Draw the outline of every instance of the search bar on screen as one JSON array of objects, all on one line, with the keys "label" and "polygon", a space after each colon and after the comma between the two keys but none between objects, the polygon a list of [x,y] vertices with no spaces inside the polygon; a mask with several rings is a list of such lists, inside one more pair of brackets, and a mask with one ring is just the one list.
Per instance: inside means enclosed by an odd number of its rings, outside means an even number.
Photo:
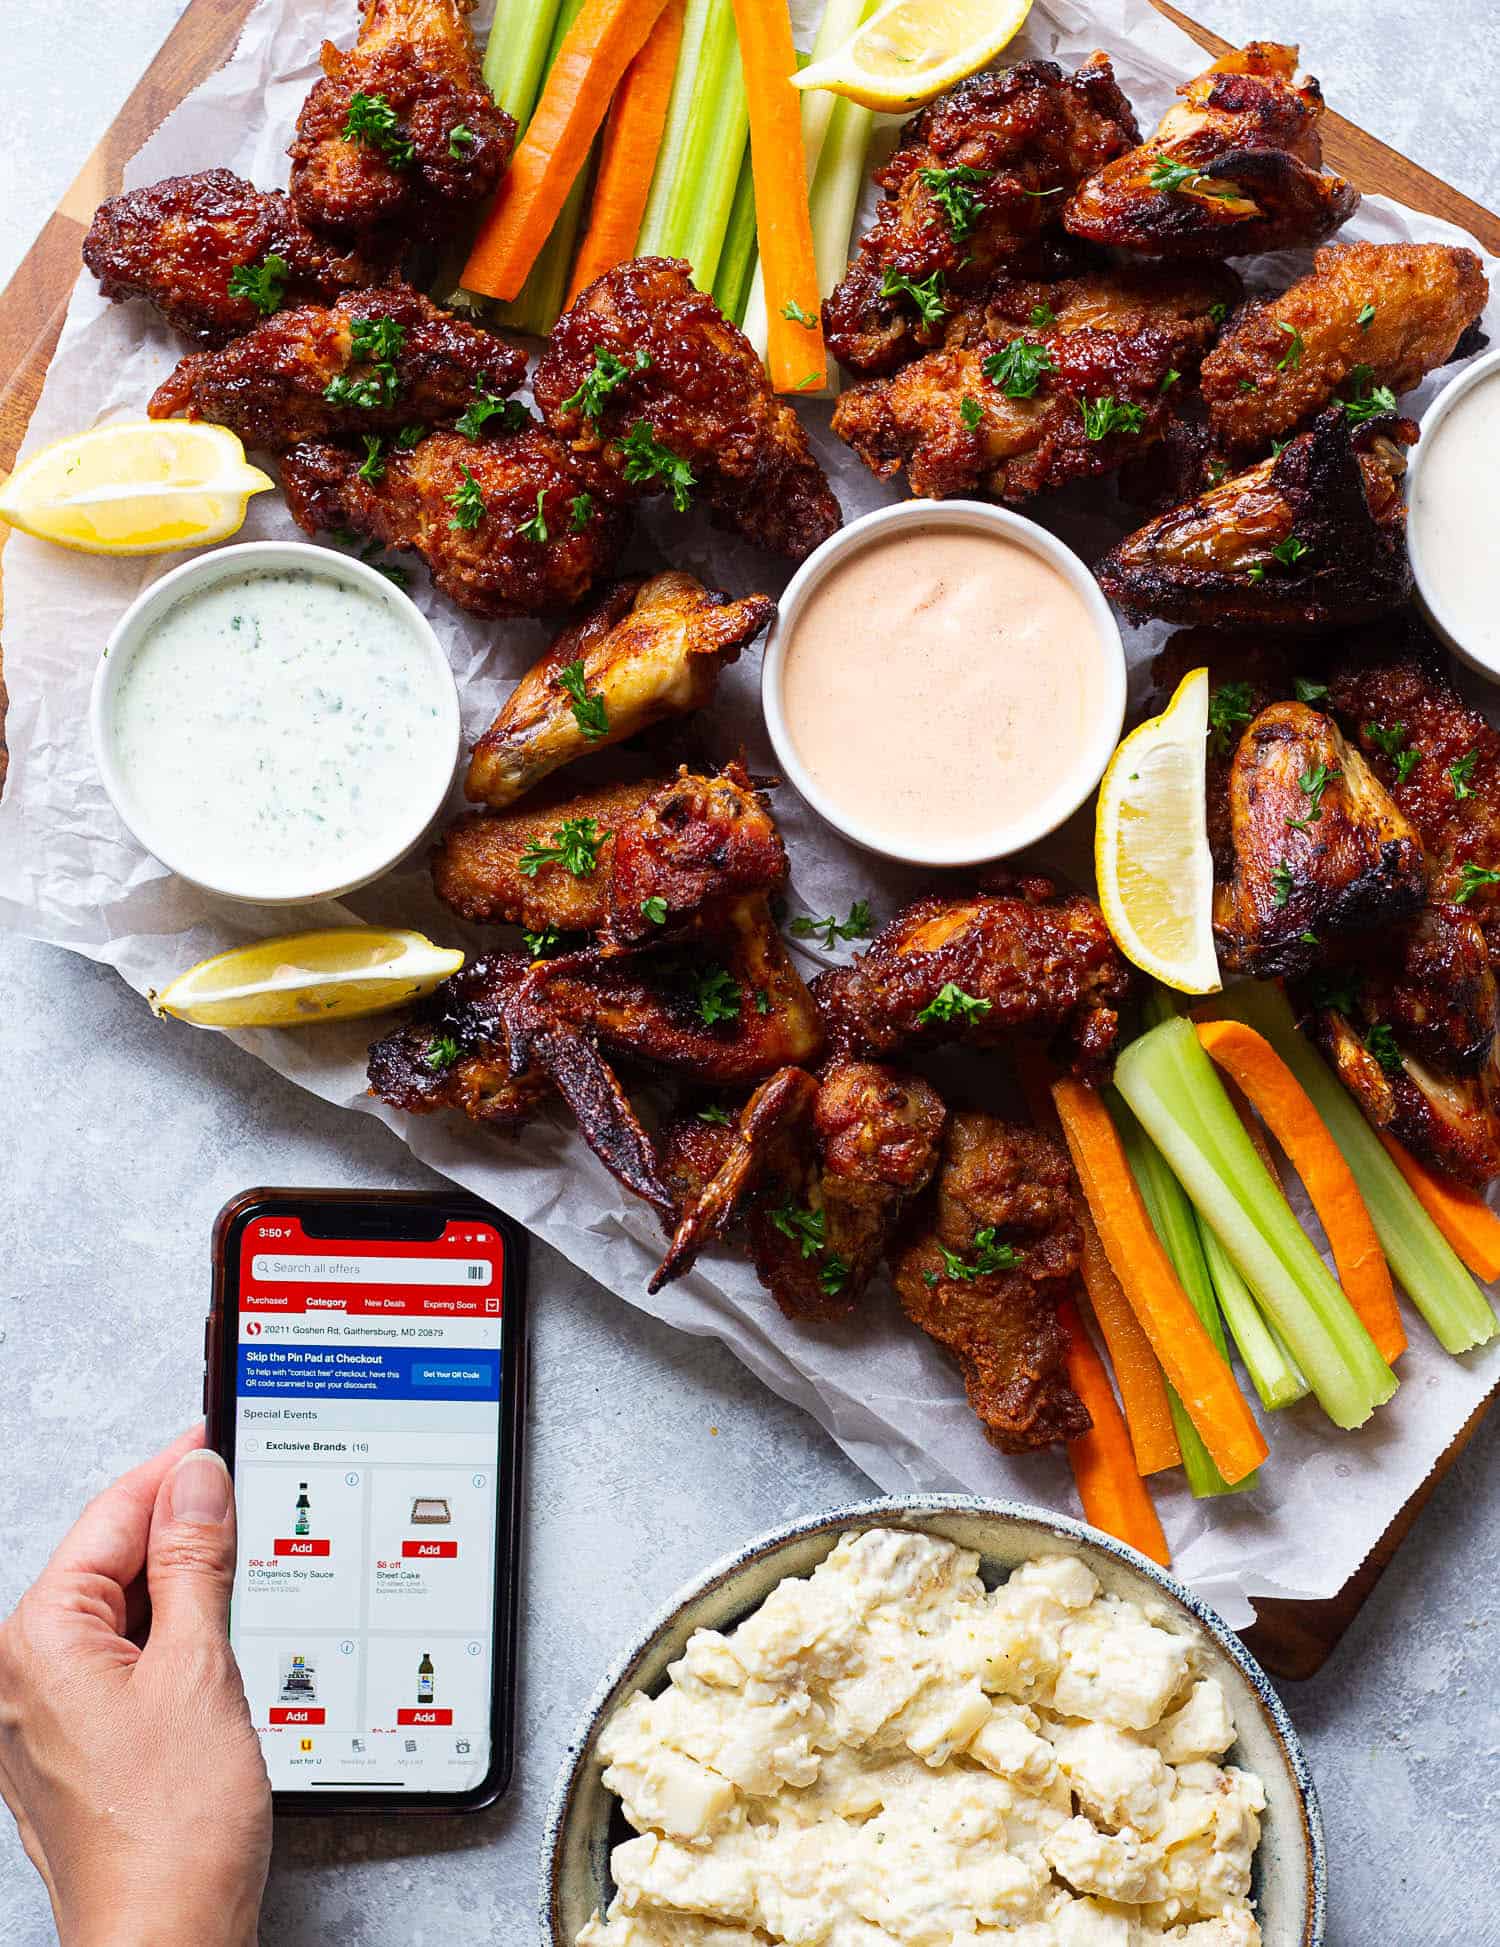
[{"label": "search bar on screen", "polygon": [[295,1283],[410,1285],[483,1287],[492,1283],[492,1266],[489,1261],[457,1258],[394,1256],[281,1256],[257,1253],[251,1260],[251,1277],[261,1283]]}]

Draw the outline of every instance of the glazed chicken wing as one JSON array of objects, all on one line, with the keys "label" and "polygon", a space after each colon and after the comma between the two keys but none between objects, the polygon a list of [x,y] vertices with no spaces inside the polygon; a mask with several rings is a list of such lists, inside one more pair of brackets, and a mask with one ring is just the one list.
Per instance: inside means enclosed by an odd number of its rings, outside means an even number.
[{"label": "glazed chicken wing", "polygon": [[1149,522],[1108,552],[1094,572],[1106,593],[1130,613],[1184,624],[1322,631],[1381,615],[1404,601],[1412,585],[1404,538],[1403,446],[1416,437],[1412,422],[1386,419],[1352,431],[1342,410],[1332,408],[1280,453]]},{"label": "glazed chicken wing", "polygon": [[1397,399],[1450,359],[1487,304],[1489,287],[1479,257],[1471,250],[1438,244],[1360,243],[1327,246],[1317,253],[1313,272],[1273,299],[1244,308],[1202,364],[1201,383],[1215,437],[1226,451],[1253,452],[1304,423],[1338,396],[1358,407],[1381,388]]},{"label": "glazed chicken wing", "polygon": [[1350,747],[1329,717],[1298,701],[1269,706],[1252,721],[1239,743],[1229,778],[1229,808],[1235,860],[1231,882],[1216,888],[1214,915],[1216,940],[1224,966],[1262,976],[1287,975],[1319,963],[1330,938],[1392,925],[1417,913],[1425,898],[1425,863],[1421,842],[1357,750]]},{"label": "glazed chicken wing", "polygon": [[1095,903],[1079,895],[1061,895],[1048,879],[1034,877],[1017,881],[1013,890],[926,896],[900,912],[850,965],[820,974],[812,987],[837,1051],[884,1056],[906,1046],[930,1046],[954,1039],[988,1046],[1018,1032],[1051,1038],[1061,1063],[1082,1072],[1096,1071],[1111,1060],[1118,1035],[1118,1008],[1130,989],[1130,974]]},{"label": "glazed chicken wing", "polygon": [[516,124],[495,102],[485,85],[467,22],[472,0],[361,0],[361,26],[354,49],[342,52],[326,41],[320,54],[324,73],[303,104],[292,146],[291,197],[305,225],[321,233],[383,245],[440,239],[490,195],[510,159]]},{"label": "glazed chicken wing", "polygon": [[546,777],[578,757],[631,737],[656,722],[702,709],[711,699],[720,674],[775,614],[775,603],[769,596],[753,595],[738,600],[705,587],[688,574],[672,572],[618,584],[589,616],[565,630],[523,678],[474,750],[467,774],[466,796],[499,810],[511,804]]},{"label": "glazed chicken wing", "polygon": [[368,1075],[372,1091],[380,1100],[410,1113],[424,1114],[452,1108],[477,1121],[513,1132],[531,1118],[553,1091],[540,1068],[514,1069],[501,1003],[524,978],[530,963],[524,954],[499,954],[470,962],[416,1007],[407,1022],[378,1041],[370,1050]]},{"label": "glazed chicken wing", "polygon": [[1088,178],[1070,200],[1061,219],[1071,235],[1095,244],[1122,246],[1159,256],[1226,257],[1315,245],[1350,218],[1360,199],[1357,191],[1341,177],[1321,172],[1320,120],[1325,109],[1318,83],[1309,76],[1297,81],[1297,48],[1257,41],[1226,55],[1177,91],[1183,99],[1166,112],[1153,137]]},{"label": "glazed chicken wing", "polygon": [[83,259],[109,300],[146,299],[175,330],[209,347],[225,344],[283,305],[327,302],[381,282],[381,264],[320,239],[305,227],[285,193],[261,191],[226,169],[214,169],[176,177],[105,200],[97,209],[82,247]]},{"label": "glazed chicken wing", "polygon": [[363,435],[386,436],[408,425],[441,425],[459,417],[481,391],[508,392],[525,376],[525,352],[485,330],[438,308],[404,283],[340,298],[332,307],[306,305],[267,317],[222,349],[188,354],[154,394],[148,409],[156,419],[183,414],[227,426],[252,447],[281,452],[308,441]]},{"label": "glazed chicken wing", "polygon": [[974,75],[940,97],[904,126],[896,152],[875,177],[887,199],[825,310],[828,348],[851,370],[870,375],[889,371],[916,351],[941,341],[945,315],[962,295],[980,292],[1012,264],[1035,256],[1038,241],[1057,220],[1058,196],[1137,141],[1136,122],[1105,55],[1097,54],[1073,75],[1050,61],[1031,60]]},{"label": "glazed chicken wing", "polygon": [[842,393],[832,425],[877,475],[888,478],[905,465],[913,494],[938,497],[979,491],[1015,503],[1074,479],[1111,472],[1161,438],[1216,326],[1210,313],[1232,301],[1239,285],[1232,275],[1214,266],[1183,271],[1160,267],[1094,272],[1054,284],[1024,283],[1001,289],[955,322],[945,347],[916,359],[889,377],[868,380]]},{"label": "glazed chicken wing", "polygon": [[1336,1072],[1374,1125],[1386,1131],[1436,1169],[1480,1189],[1500,1173],[1500,1054],[1495,1049],[1478,1074],[1454,1077],[1438,1073],[1396,1042],[1393,1033],[1382,1037],[1369,1027],[1362,1036],[1338,1009],[1324,1007],[1315,1017],[1315,1032]]},{"label": "glazed chicken wing", "polygon": [[1040,1131],[1006,1124],[985,1113],[956,1114],[949,1123],[933,1212],[916,1223],[893,1264],[894,1285],[911,1321],[948,1350],[961,1367],[969,1400],[994,1445],[1007,1453],[1023,1453],[1083,1434],[1093,1422],[1067,1380],[1065,1336],[1057,1321],[1057,1304],[1067,1293],[1079,1263],[1081,1236],[1068,1157],[1056,1139]]},{"label": "glazed chicken wing", "polygon": [[412,449],[389,450],[373,480],[355,455],[338,446],[313,442],[293,449],[281,462],[283,488],[293,518],[309,533],[346,528],[396,549],[413,549],[423,557],[438,589],[461,607],[486,618],[544,614],[572,607],[612,567],[626,535],[626,514],[607,494],[608,481],[544,429],[531,424],[519,431],[476,442],[455,431],[433,432]]},{"label": "glazed chicken wing", "polygon": [[773,394],[761,361],[745,337],[692,282],[687,263],[653,256],[627,261],[595,280],[560,318],[534,375],[535,400],[549,428],[578,453],[597,459],[626,492],[670,493],[679,511],[700,500],[719,525],[736,530],[758,545],[800,561],[840,525],[839,507],[793,408]]}]

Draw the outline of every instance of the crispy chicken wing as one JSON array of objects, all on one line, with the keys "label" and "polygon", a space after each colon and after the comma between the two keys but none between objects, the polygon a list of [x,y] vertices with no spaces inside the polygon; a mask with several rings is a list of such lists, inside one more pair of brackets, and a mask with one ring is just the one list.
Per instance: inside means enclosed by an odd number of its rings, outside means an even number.
[{"label": "crispy chicken wing", "polygon": [[1337,1073],[1376,1128],[1382,1128],[1436,1168],[1480,1189],[1500,1172],[1500,1058],[1494,1050],[1478,1074],[1456,1077],[1439,1074],[1393,1040],[1375,1039],[1368,1029],[1362,1038],[1342,1013],[1327,1007],[1315,1016],[1316,1033]]},{"label": "crispy chicken wing", "polygon": [[1323,631],[1383,614],[1405,600],[1411,584],[1405,545],[1402,447],[1417,436],[1411,421],[1381,420],[1352,432],[1342,410],[1332,408],[1280,453],[1155,519],[1122,541],[1097,564],[1096,575],[1107,595],[1133,614],[1188,624]]},{"label": "crispy chicken wing", "polygon": [[[1110,473],[1160,438],[1177,409],[1177,387],[1190,383],[1199,357],[1216,332],[1211,312],[1233,300],[1238,281],[1217,266],[1186,270],[1158,267],[1093,272],[1051,285],[1027,282],[1001,289],[953,323],[945,347],[916,359],[889,377],[867,380],[841,394],[832,425],[878,476],[889,477],[905,465],[913,494],[936,497],[980,491],[1016,503],[1072,479]],[[1053,317],[1045,326],[1030,321],[1046,311]]]},{"label": "crispy chicken wing", "polygon": [[884,1056],[906,1046],[929,1046],[956,1039],[986,1046],[1018,1032],[1051,1037],[1061,1062],[1081,1072],[1096,1071],[1112,1059],[1118,1033],[1118,1008],[1130,989],[1130,974],[1095,903],[1080,895],[1061,895],[1047,878],[1028,877],[1007,890],[927,895],[899,913],[853,963],[818,975],[812,988],[838,1051]]},{"label": "crispy chicken wing", "polygon": [[514,1131],[531,1118],[553,1091],[544,1073],[536,1066],[515,1072],[501,1006],[502,998],[523,980],[530,963],[523,954],[498,954],[470,962],[417,1005],[408,1021],[371,1047],[368,1072],[372,1092],[386,1103],[411,1113],[426,1114],[451,1107],[475,1121]]},{"label": "crispy chicken wing", "polygon": [[1069,201],[1061,219],[1071,234],[1090,243],[1123,246],[1160,256],[1228,257],[1312,245],[1323,241],[1353,214],[1360,195],[1346,180],[1321,171],[1319,124],[1325,108],[1319,86],[1311,77],[1296,80],[1298,51],[1294,46],[1257,41],[1230,52],[1177,92],[1183,99],[1168,110],[1151,139],[1088,178]]},{"label": "crispy chicken wing", "polygon": [[950,1119],[933,1211],[917,1219],[893,1264],[894,1283],[908,1317],[952,1354],[961,1368],[970,1402],[991,1440],[1002,1452],[1023,1453],[1088,1432],[1091,1418],[1066,1378],[1066,1340],[1055,1315],[1078,1267],[1081,1239],[1069,1159],[1056,1139],[1042,1131],[1009,1125],[983,1113],[965,1112]]},{"label": "crispy chicken wing", "polygon": [[525,353],[499,337],[438,308],[405,283],[342,296],[332,307],[305,305],[267,317],[224,348],[188,354],[153,395],[148,410],[157,419],[182,414],[227,426],[251,446],[281,452],[305,442],[366,434],[383,436],[410,424],[426,426],[451,422],[484,390],[507,393],[525,378]]},{"label": "crispy chicken wing", "polygon": [[607,478],[540,427],[529,425],[520,431],[477,442],[451,430],[432,433],[411,450],[390,450],[377,480],[364,477],[358,457],[333,444],[311,443],[297,447],[281,460],[282,484],[293,518],[308,532],[348,528],[391,547],[419,552],[439,590],[469,612],[489,617],[545,614],[573,606],[612,566],[626,536],[627,516],[609,496]]},{"label": "crispy chicken wing", "polygon": [[1357,402],[1382,387],[1398,398],[1451,358],[1460,339],[1479,318],[1489,297],[1480,258],[1470,250],[1437,244],[1359,243],[1326,246],[1317,253],[1313,272],[1276,297],[1241,310],[1202,366],[1201,383],[1215,437],[1226,451],[1255,452],[1309,419],[1338,396]]},{"label": "crispy chicken wing", "polygon": [[583,755],[631,737],[656,722],[702,709],[711,699],[720,674],[776,613],[773,599],[758,594],[738,599],[708,588],[686,573],[671,572],[618,584],[589,616],[565,630],[520,682],[472,753],[465,795],[497,809],[507,807],[556,770]]},{"label": "crispy chicken wing", "polygon": [[467,21],[472,0],[361,0],[361,26],[354,49],[342,52],[326,41],[320,54],[324,73],[304,102],[291,148],[291,197],[307,227],[335,237],[408,242],[438,239],[490,195],[509,161],[516,124],[494,101],[483,79]]},{"label": "crispy chicken wing", "polygon": [[1317,964],[1333,936],[1391,926],[1416,914],[1425,900],[1425,862],[1420,839],[1361,757],[1327,716],[1299,701],[1274,704],[1255,717],[1239,742],[1229,777],[1229,807],[1235,858],[1233,878],[1215,889],[1214,925],[1221,961],[1231,969],[1267,976],[1289,974]]},{"label": "crispy chicken wing", "polygon": [[744,894],[776,892],[785,884],[789,870],[785,850],[762,790],[756,788],[740,764],[730,762],[718,776],[697,775],[684,767],[618,829],[612,863],[609,918],[604,930],[612,944],[638,944],[681,931],[686,923],[711,933],[726,902],[738,902]]},{"label": "crispy chicken wing", "polygon": [[580,454],[598,459],[627,492],[671,493],[679,508],[701,499],[717,522],[767,549],[800,561],[840,525],[840,509],[793,408],[775,397],[760,359],[744,336],[692,282],[687,263],[652,256],[628,261],[595,280],[560,318],[534,375],[535,400],[550,429]]},{"label": "crispy chicken wing", "polygon": [[[875,177],[887,199],[825,309],[828,346],[848,368],[867,375],[889,371],[915,351],[941,341],[944,312],[955,296],[980,292],[1018,259],[1030,260],[1044,231],[1056,225],[1058,196],[1137,141],[1136,121],[1104,55],[1097,54],[1073,75],[1050,61],[1032,60],[974,75],[934,101],[904,126],[896,152]],[[926,305],[919,305],[911,287],[923,287]]]},{"label": "crispy chicken wing", "polygon": [[[172,178],[107,199],[96,211],[82,247],[83,260],[111,301],[144,297],[175,330],[207,346],[219,346],[246,331],[283,303],[332,302],[349,291],[360,291],[381,281],[383,266],[356,252],[327,243],[307,229],[284,192],[263,192],[226,169],[214,169]],[[230,293],[236,272],[261,274],[250,283],[262,298]]]}]

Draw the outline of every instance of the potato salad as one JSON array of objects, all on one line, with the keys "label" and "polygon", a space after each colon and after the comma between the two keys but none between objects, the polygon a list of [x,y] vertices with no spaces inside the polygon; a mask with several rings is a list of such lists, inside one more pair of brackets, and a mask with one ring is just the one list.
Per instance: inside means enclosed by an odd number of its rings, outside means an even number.
[{"label": "potato salad", "polygon": [[582,1929],[577,1947],[962,1947],[970,1941],[1013,1947],[1248,1947],[1262,1939],[1248,1896],[1265,1795],[1257,1776],[1220,1762],[1237,1736],[1227,1699],[1189,1636],[1134,1601],[1104,1593],[1085,1563],[1067,1554],[1028,1561],[991,1593],[978,1577],[978,1556],[921,1532],[879,1529],[846,1536],[808,1579],[787,1579],[731,1634],[697,1631],[659,1696],[631,1695],[600,1736],[603,1778],[637,1834],[614,1849],[612,1906]]}]

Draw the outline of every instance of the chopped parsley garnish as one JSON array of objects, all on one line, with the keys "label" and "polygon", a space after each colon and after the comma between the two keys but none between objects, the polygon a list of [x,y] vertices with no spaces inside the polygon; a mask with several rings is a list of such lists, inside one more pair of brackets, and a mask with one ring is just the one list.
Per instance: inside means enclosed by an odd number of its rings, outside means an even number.
[{"label": "chopped parsley garnish", "polygon": [[972,1247],[975,1254],[973,1263],[966,1262],[964,1256],[939,1245],[944,1261],[945,1273],[949,1278],[968,1281],[999,1271],[1013,1268],[1018,1260],[1018,1254],[1014,1247],[1005,1243],[996,1243],[994,1225],[975,1230]]},{"label": "chopped parsley garnish", "polygon": [[461,123],[453,126],[449,132],[447,151],[449,158],[455,160],[463,160],[467,150],[473,146],[478,139],[470,129]]},{"label": "chopped parsley garnish", "polygon": [[1301,933],[1297,936],[1300,943],[1311,946],[1318,946],[1320,942],[1319,936],[1316,932],[1309,930]]},{"label": "chopped parsley garnish", "polygon": [[740,987],[726,968],[720,966],[712,968],[698,979],[695,1000],[696,1012],[705,1026],[738,1019],[742,996]]},{"label": "chopped parsley garnish", "polygon": [[994,172],[963,165],[947,168],[924,168],[918,172],[921,182],[933,191],[933,198],[945,216],[951,238],[955,243],[963,241],[972,233],[984,208],[974,192],[974,186],[988,180]]},{"label": "chopped parsley garnish", "polygon": [[1303,359],[1304,343],[1299,329],[1283,320],[1277,320],[1277,328],[1288,335],[1288,343],[1282,358],[1277,361],[1276,370],[1286,372],[1299,368]]},{"label": "chopped parsley garnish", "polygon": [[537,931],[522,930],[522,940],[532,958],[545,958],[561,944],[561,933],[555,928],[547,926]]},{"label": "chopped parsley garnish", "polygon": [[1327,685],[1297,676],[1294,682],[1294,691],[1297,701],[1307,705],[1316,705],[1326,701],[1329,695],[1329,689]]},{"label": "chopped parsley garnish", "polygon": [[1408,781],[1412,773],[1421,761],[1424,754],[1421,750],[1413,746],[1398,753],[1396,759],[1398,784],[1403,785]]},{"label": "chopped parsley garnish", "polygon": [[1454,903],[1465,904],[1477,890],[1500,883],[1500,871],[1482,867],[1469,860],[1463,865],[1458,886],[1453,895]]},{"label": "chopped parsley garnish", "polygon": [[797,1245],[803,1260],[821,1255],[825,1247],[825,1216],[823,1212],[799,1205],[789,1197],[779,1206],[770,1212],[770,1220],[777,1230]]},{"label": "chopped parsley garnish", "polygon": [[397,116],[384,95],[356,91],[351,95],[342,136],[346,140],[359,140],[380,154],[393,169],[405,168],[411,161],[414,153],[412,142],[402,134]]},{"label": "chopped parsley garnish", "polygon": [[357,471],[358,477],[372,484],[378,483],[384,476],[386,464],[382,456],[383,442],[379,435],[362,435],[366,456]]},{"label": "chopped parsley garnish", "polygon": [[910,277],[888,268],[883,275],[880,291],[883,296],[907,295],[917,308],[923,321],[930,324],[939,323],[947,313],[948,306],[943,294],[944,280],[943,274],[939,269],[920,282],[914,282]]},{"label": "chopped parsley garnish", "polygon": [[1274,903],[1278,907],[1285,907],[1288,903],[1294,882],[1294,875],[1289,865],[1283,861],[1274,868],[1271,877]]},{"label": "chopped parsley garnish", "polygon": [[399,450],[410,451],[417,447],[426,435],[426,429],[421,423],[412,423],[401,428],[395,437],[395,445]]},{"label": "chopped parsley garnish", "polygon": [[917,1014],[916,1021],[918,1025],[959,1020],[971,1022],[981,1019],[991,1011],[992,1002],[988,999],[970,995],[953,982],[946,982],[932,1001]]},{"label": "chopped parsley garnish", "polygon": [[729,1127],[733,1125],[733,1119],[727,1110],[717,1105],[710,1105],[695,1112],[696,1119],[706,1124]]},{"label": "chopped parsley garnish", "polygon": [[1356,324],[1363,330],[1367,330],[1376,316],[1376,306],[1367,300],[1356,316]]},{"label": "chopped parsley garnish", "polygon": [[1349,375],[1353,390],[1353,397],[1340,402],[1351,426],[1364,425],[1375,419],[1393,414],[1397,409],[1397,399],[1391,387],[1373,385],[1374,372],[1372,367],[1362,364],[1354,368]]},{"label": "chopped parsley garnish", "polygon": [[1212,690],[1209,705],[1209,746],[1215,755],[1227,755],[1233,736],[1252,720],[1252,690],[1249,682],[1228,682]]},{"label": "chopped parsley garnish", "polygon": [[1342,776],[1341,772],[1321,763],[1314,768],[1303,772],[1299,778],[1299,788],[1311,802],[1307,815],[1299,820],[1287,819],[1286,823],[1290,829],[1302,830],[1322,819],[1322,799],[1328,787]]},{"label": "chopped parsley garnish", "polygon": [[1364,1045],[1385,1073],[1394,1074],[1400,1071],[1402,1065],[1401,1058],[1391,1027],[1386,1022],[1378,1022],[1371,1025],[1364,1036]]},{"label": "chopped parsley garnish", "polygon": [[410,586],[410,576],[409,572],[398,565],[376,559],[382,552],[382,544],[377,541],[372,541],[362,549],[358,557],[361,562],[370,566],[399,589],[404,591]]},{"label": "chopped parsley garnish", "polygon": [[1316,978],[1313,985],[1314,1001],[1319,1008],[1351,1017],[1357,1008],[1360,985],[1358,977],[1348,973],[1340,975],[1325,973]]},{"label": "chopped parsley garnish", "polygon": [[765,988],[758,988],[754,991],[753,1002],[757,1014],[764,1016],[769,1014],[771,1010],[770,998]]},{"label": "chopped parsley garnish", "polygon": [[1056,359],[1048,347],[1017,336],[1001,350],[987,356],[982,363],[983,376],[1012,399],[1029,398],[1035,394],[1042,377],[1057,371]]},{"label": "chopped parsley garnish", "polygon": [[1036,330],[1043,330],[1056,323],[1056,316],[1051,307],[1044,303],[1040,303],[1032,309],[1029,318],[1030,326]]},{"label": "chopped parsley garnish", "polygon": [[1258,583],[1264,580],[1266,572],[1265,564],[1257,562],[1251,565],[1248,570],[1248,579],[1253,583]]},{"label": "chopped parsley garnish", "polygon": [[1223,200],[1232,199],[1239,193],[1233,184],[1220,184],[1207,178],[1196,165],[1175,162],[1165,153],[1158,152],[1148,176],[1149,187],[1162,192],[1179,192]]},{"label": "chopped parsley garnish", "polygon": [[970,395],[965,394],[961,399],[959,409],[960,419],[965,428],[972,431],[978,428],[984,417],[983,409],[979,402]]},{"label": "chopped parsley garnish", "polygon": [[841,921],[834,914],[821,919],[808,915],[800,915],[792,920],[789,930],[795,936],[801,938],[820,937],[825,948],[832,950],[837,940],[851,940],[871,937],[875,929],[868,902],[862,899],[852,903],[847,920]]},{"label": "chopped parsley garnish", "polygon": [[258,265],[247,264],[236,267],[230,276],[227,289],[229,297],[246,299],[262,315],[273,315],[283,303],[286,283],[290,273],[289,265],[276,253],[268,253]]},{"label": "chopped parsley garnish", "polygon": [[648,897],[641,902],[640,910],[644,918],[653,925],[660,926],[665,924],[668,914],[668,903],[664,896],[657,895]]},{"label": "chopped parsley garnish", "polygon": [[1472,778],[1477,761],[1478,753],[1476,749],[1469,751],[1466,755],[1449,766],[1446,774],[1450,781],[1456,801],[1462,801],[1472,794]]},{"label": "chopped parsley garnish", "polygon": [[569,528],[572,533],[581,532],[594,517],[595,505],[593,495],[584,490],[570,500],[570,517]]},{"label": "chopped parsley garnish", "polygon": [[1293,568],[1312,551],[1309,545],[1293,533],[1271,550],[1272,555],[1283,567]]},{"label": "chopped parsley garnish", "polygon": [[1159,390],[1164,393],[1181,380],[1181,372],[1175,368],[1170,368],[1161,382]]},{"label": "chopped parsley garnish", "polygon": [[405,327],[387,314],[376,318],[354,320],[351,325],[351,353],[356,361],[378,365],[390,365],[403,351],[407,335]]},{"label": "chopped parsley garnish", "polygon": [[455,424],[455,431],[476,442],[481,438],[488,423],[498,417],[501,423],[499,429],[504,432],[515,431],[527,423],[529,415],[522,403],[481,390]]},{"label": "chopped parsley garnish", "polygon": [[1258,390],[1256,382],[1248,378],[1241,378],[1238,383],[1238,388],[1241,393],[1252,394]]},{"label": "chopped parsley garnish", "polygon": [[434,1073],[442,1073],[452,1067],[460,1058],[461,1050],[458,1041],[449,1035],[438,1035],[431,1040],[423,1056],[424,1066]]},{"label": "chopped parsley garnish", "polygon": [[350,336],[350,363],[368,365],[373,369],[365,377],[354,378],[347,372],[336,374],[324,388],[323,397],[331,403],[367,409],[393,404],[399,393],[401,381],[394,364],[406,345],[406,328],[388,316],[373,319],[357,319],[352,322]]},{"label": "chopped parsley garnish", "polygon": [[562,668],[554,677],[555,684],[569,696],[576,725],[587,740],[596,741],[609,734],[609,721],[607,707],[602,696],[587,692],[584,660],[579,658]]},{"label": "chopped parsley garnish", "polygon": [[1222,301],[1217,301],[1210,306],[1207,316],[1210,322],[1216,325],[1222,324],[1227,316],[1227,305]]},{"label": "chopped parsley garnish", "polygon": [[1207,478],[1209,487],[1216,487],[1224,483],[1228,476],[1228,464],[1222,460],[1212,460],[1207,467]]},{"label": "chopped parsley garnish", "polygon": [[1144,428],[1145,410],[1138,404],[1118,401],[1111,395],[1105,395],[1093,400],[1079,399],[1086,439],[1099,441],[1117,432],[1137,434]]},{"label": "chopped parsley garnish", "polygon": [[794,299],[790,299],[782,308],[782,316],[789,321],[800,325],[809,330],[816,330],[819,326],[819,318],[814,314],[809,312]]},{"label": "chopped parsley garnish", "polygon": [[1271,440],[1271,451],[1273,459],[1278,457],[1292,442],[1292,437],[1278,438],[1273,436]]},{"label": "chopped parsley garnish", "polygon": [[852,1272],[852,1267],[846,1259],[836,1253],[825,1258],[818,1274],[819,1283],[825,1294],[831,1297],[839,1295],[843,1290]]},{"label": "chopped parsley garnish", "polygon": [[1362,727],[1364,736],[1384,755],[1393,759],[1404,749],[1407,741],[1407,726],[1403,723],[1398,723],[1393,728],[1387,729],[1373,722],[1366,722]]},{"label": "chopped parsley garnish", "polygon": [[661,478],[668,487],[674,508],[679,513],[688,510],[697,478],[688,463],[656,438],[649,422],[643,419],[636,421],[620,445],[625,458],[623,472],[626,482],[635,483]]},{"label": "chopped parsley garnish", "polygon": [[636,350],[633,364],[628,365],[606,348],[595,348],[593,368],[583,379],[576,391],[561,402],[561,411],[576,409],[597,425],[602,416],[605,401],[634,371],[646,369],[652,362],[650,353],[643,348]]},{"label": "chopped parsley garnish", "polygon": [[485,505],[480,488],[468,468],[462,467],[463,483],[445,498],[454,511],[448,527],[457,530],[474,530],[485,516]]},{"label": "chopped parsley garnish", "polygon": [[517,863],[521,875],[534,879],[544,864],[560,864],[575,878],[587,877],[596,869],[602,838],[597,823],[591,816],[564,821],[551,835],[546,845],[530,840]]},{"label": "chopped parsley garnish", "polygon": [[535,513],[517,527],[517,533],[519,537],[540,545],[545,544],[549,538],[549,531],[544,512],[545,488],[536,492]]}]

